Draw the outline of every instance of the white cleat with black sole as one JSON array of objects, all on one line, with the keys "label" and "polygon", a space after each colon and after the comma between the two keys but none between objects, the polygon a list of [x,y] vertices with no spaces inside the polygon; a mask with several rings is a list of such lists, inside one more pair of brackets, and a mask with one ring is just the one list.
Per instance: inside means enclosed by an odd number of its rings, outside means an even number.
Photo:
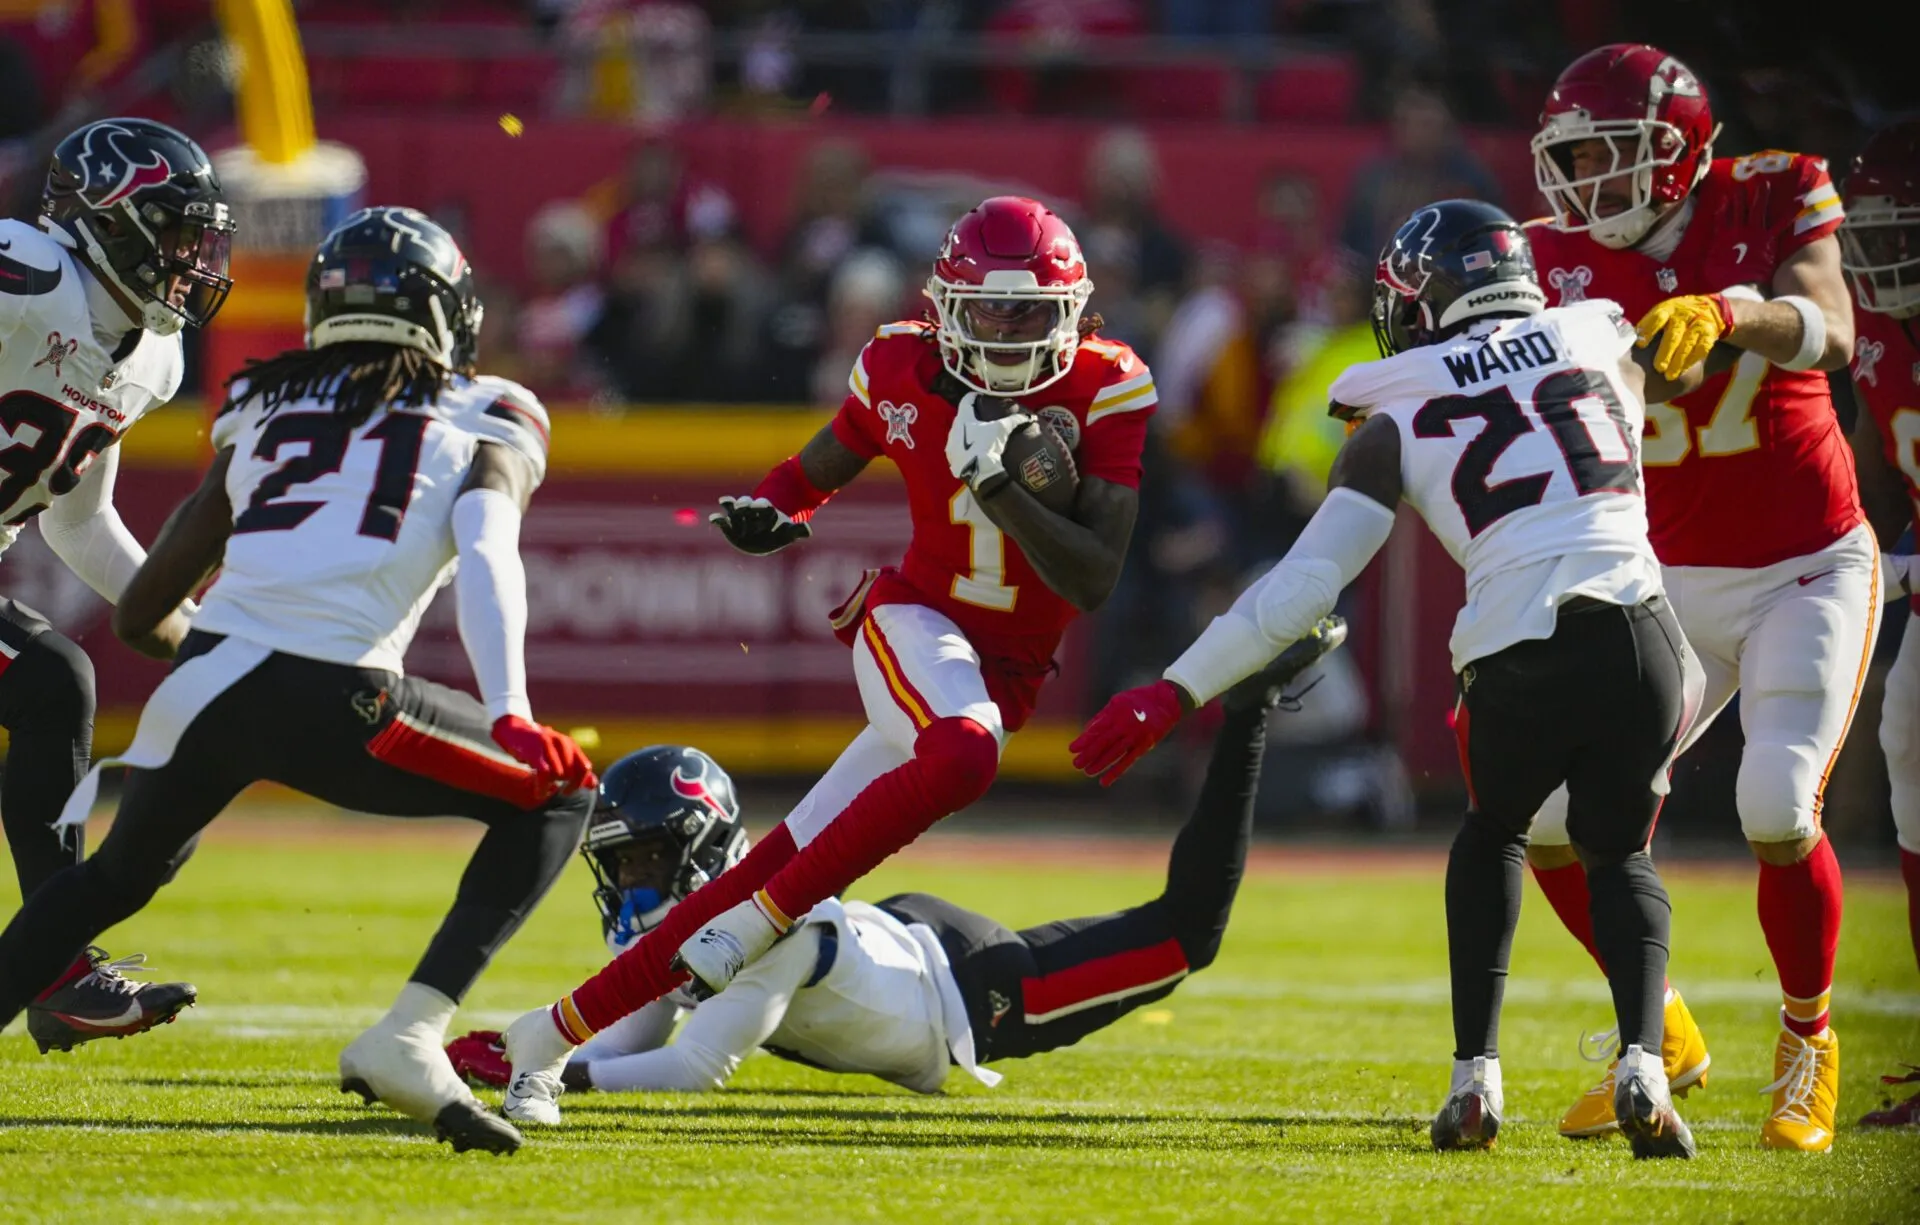
[{"label": "white cleat with black sole", "polygon": [[442,1047],[443,1033],[426,1024],[396,1025],[386,1019],[364,1032],[342,1051],[339,1062],[341,1092],[358,1093],[369,1105],[378,1102],[434,1128],[438,1137],[450,1143],[456,1152],[478,1150],[496,1153],[514,1153],[524,1141],[518,1131],[479,1102],[454,1070]]},{"label": "white cleat with black sole", "polygon": [[566,1090],[561,1077],[573,1048],[558,1031],[548,1009],[543,1008],[524,1014],[505,1030],[501,1039],[511,1071],[501,1112],[515,1123],[549,1126],[559,1125],[563,1119],[556,1099]]},{"label": "white cleat with black sole", "polygon": [[1689,1129],[1676,1111],[1659,1052],[1647,1052],[1638,1045],[1629,1045],[1621,1056],[1615,1072],[1614,1108],[1620,1131],[1628,1138],[1635,1159],[1674,1157],[1688,1160],[1696,1155],[1696,1145]]}]

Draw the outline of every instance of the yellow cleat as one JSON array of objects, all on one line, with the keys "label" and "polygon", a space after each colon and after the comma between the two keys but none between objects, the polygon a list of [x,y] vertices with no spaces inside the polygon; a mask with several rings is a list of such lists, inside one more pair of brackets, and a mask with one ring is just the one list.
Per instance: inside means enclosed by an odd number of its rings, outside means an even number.
[{"label": "yellow cleat", "polygon": [[[1677,990],[1669,988],[1665,1005],[1661,1055],[1673,1097],[1683,1097],[1695,1087],[1704,1087],[1711,1060],[1703,1035]],[[1570,1139],[1594,1138],[1618,1131],[1614,1105],[1617,1057],[1609,1064],[1604,1078],[1573,1105],[1559,1123],[1559,1134]],[[1604,1049],[1617,1046],[1617,1031],[1599,1036],[1597,1043]]]},{"label": "yellow cleat", "polygon": [[1839,1086],[1839,1043],[1831,1027],[1810,1040],[1783,1028],[1776,1046],[1774,1065],[1776,1080],[1761,1091],[1773,1093],[1772,1109],[1762,1128],[1761,1140],[1763,1147],[1804,1152],[1826,1152],[1832,1147]]}]

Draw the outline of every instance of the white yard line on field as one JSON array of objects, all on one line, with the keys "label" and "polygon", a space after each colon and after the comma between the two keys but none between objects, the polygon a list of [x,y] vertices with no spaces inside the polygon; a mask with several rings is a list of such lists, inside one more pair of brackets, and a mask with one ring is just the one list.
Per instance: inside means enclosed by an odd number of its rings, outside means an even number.
[{"label": "white yard line on field", "polygon": [[[1448,979],[1434,978],[1343,985],[1321,981],[1300,983],[1204,974],[1183,982],[1179,994],[1182,998],[1226,1003],[1275,1001],[1328,1006],[1446,1005],[1450,992]],[[381,1017],[382,1010],[374,1006],[227,1004],[213,1000],[183,1013],[179,1022],[196,1030],[207,1028],[222,1036],[242,1040],[270,1040],[288,1037],[356,1033]],[[1505,993],[1508,1004],[1523,1006],[1552,1002],[1572,1002],[1604,1008],[1611,1001],[1605,983],[1598,977],[1577,983],[1510,980]],[[1766,1005],[1779,1001],[1778,990],[1772,983],[1740,980],[1695,980],[1682,983],[1688,1001],[1696,1005]],[[1920,992],[1870,990],[1849,992],[1843,984],[1835,994],[1835,1012],[1892,1017],[1920,1017]],[[471,1010],[460,1013],[454,1029],[502,1029],[521,1014],[512,1011]]]}]

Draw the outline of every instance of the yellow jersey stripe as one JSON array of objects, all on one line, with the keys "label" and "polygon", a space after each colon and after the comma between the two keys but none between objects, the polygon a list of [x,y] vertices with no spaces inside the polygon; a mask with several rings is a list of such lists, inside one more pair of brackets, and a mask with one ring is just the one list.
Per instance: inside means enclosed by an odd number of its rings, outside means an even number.
[{"label": "yellow jersey stripe", "polygon": [[1092,399],[1091,406],[1096,407],[1128,397],[1142,389],[1152,387],[1152,373],[1144,370],[1142,373],[1124,381],[1102,388]]},{"label": "yellow jersey stripe", "polygon": [[1826,205],[1815,209],[1811,208],[1802,213],[1796,221],[1793,232],[1797,235],[1832,221],[1844,219],[1844,211],[1840,202],[1836,199]]},{"label": "yellow jersey stripe", "polygon": [[1149,386],[1121,400],[1109,402],[1089,409],[1086,422],[1089,426],[1108,415],[1136,411],[1152,407],[1157,404],[1157,393],[1153,387]]},{"label": "yellow jersey stripe", "polygon": [[851,394],[867,407],[871,408],[868,380],[864,367],[864,352],[856,359],[849,376],[849,387]]}]

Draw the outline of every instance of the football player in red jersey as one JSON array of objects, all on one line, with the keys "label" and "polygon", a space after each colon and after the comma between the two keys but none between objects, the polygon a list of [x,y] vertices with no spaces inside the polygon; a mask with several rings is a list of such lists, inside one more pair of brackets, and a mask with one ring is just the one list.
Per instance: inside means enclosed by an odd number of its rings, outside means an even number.
[{"label": "football player in red jersey", "polygon": [[[1843,186],[1847,218],[1840,231],[1843,265],[1853,281],[1858,309],[1852,380],[1861,411],[1852,436],[1866,494],[1885,489],[1892,497],[1865,499],[1881,540],[1890,544],[1909,523],[1920,524],[1920,326],[1920,121],[1908,120],[1877,132],[1857,157]],[[1910,935],[1920,964],[1920,631],[1910,622],[1886,681],[1879,735],[1887,764],[1902,874],[1908,890]],[[1889,595],[1908,594],[1920,609],[1920,556],[1886,557],[1886,584]],[[1864,1117],[1863,1126],[1920,1125],[1920,1093]],[[1887,1079],[1889,1083],[1920,1081],[1920,1068],[1910,1076]]]},{"label": "football player in red jersey", "polygon": [[[1853,715],[1877,629],[1881,598],[1878,550],[1860,507],[1852,457],[1834,412],[1825,371],[1841,368],[1854,348],[1851,305],[1840,262],[1841,201],[1823,160],[1783,151],[1714,159],[1715,127],[1704,88],[1684,64],[1656,48],[1625,44],[1602,47],[1578,59],[1557,79],[1532,142],[1537,180],[1555,215],[1529,227],[1542,284],[1562,304],[1585,297],[1612,299],[1640,321],[1640,343],[1657,345],[1655,365],[1669,377],[1715,353],[1705,385],[1664,405],[1650,405],[1643,451],[1651,536],[1674,608],[1706,675],[1706,700],[1691,736],[1696,738],[1739,690],[1745,742],[1735,798],[1744,831],[1759,861],[1758,911],[1785,995],[1764,1145],[1810,1152],[1831,1146],[1838,1081],[1838,1043],[1826,1021],[1841,911],[1840,871],[1820,823],[1823,788]],[[1586,883],[1567,841],[1563,792],[1534,825],[1530,855],[1537,878],[1565,925],[1593,951]],[[1678,996],[1670,996],[1665,1057],[1676,1089],[1699,1082],[1709,1064],[1704,1044]],[[1563,1135],[1592,1135],[1609,1129],[1612,1073],[1561,1121]]]},{"label": "football player in red jersey", "polygon": [[[1080,247],[1066,223],[1033,199],[996,196],[954,224],[927,285],[936,320],[884,325],[857,358],[839,414],[796,455],[776,467],[747,498],[726,498],[714,520],[735,548],[768,554],[810,535],[810,515],[877,458],[891,459],[905,479],[914,527],[902,564],[869,574],[835,615],[835,628],[849,645],[869,724],[776,831],[588,982],[550,1007],[523,1016],[503,1036],[515,1074],[506,1098],[509,1118],[557,1122],[558,1076],[573,1045],[688,980],[696,992],[718,992],[814,904],[843,890],[941,818],[981,798],[994,778],[1004,738],[1026,723],[1066,624],[1104,601],[1118,577],[1134,523],[1147,419],[1157,401],[1152,375],[1127,345],[1096,338],[1097,317],[1083,316],[1092,285]],[[1036,416],[1059,432],[1072,451],[1081,482],[1071,514],[1044,508],[1003,466],[1002,453],[1012,432]]]}]

